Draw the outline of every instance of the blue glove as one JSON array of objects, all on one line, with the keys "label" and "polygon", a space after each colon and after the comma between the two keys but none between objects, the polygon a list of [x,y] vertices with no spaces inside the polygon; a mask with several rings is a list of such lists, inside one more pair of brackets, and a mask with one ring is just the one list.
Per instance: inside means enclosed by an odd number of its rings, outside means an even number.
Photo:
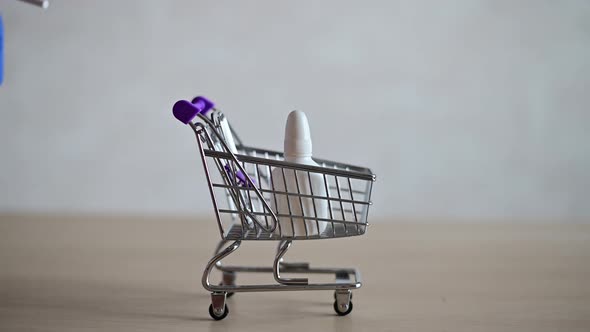
[{"label": "blue glove", "polygon": [[2,84],[3,80],[3,26],[2,17],[0,14],[0,85]]}]

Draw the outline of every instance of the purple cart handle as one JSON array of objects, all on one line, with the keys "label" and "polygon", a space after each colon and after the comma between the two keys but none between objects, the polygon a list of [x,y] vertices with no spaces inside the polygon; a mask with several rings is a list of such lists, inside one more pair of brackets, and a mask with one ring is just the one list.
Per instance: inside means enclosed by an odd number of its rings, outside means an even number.
[{"label": "purple cart handle", "polygon": [[[235,180],[243,187],[252,187],[248,181],[247,180],[247,175],[245,175],[242,171],[238,170],[236,172],[234,178],[233,173],[231,167],[227,163],[224,167],[229,177],[232,182],[235,182]],[[248,176],[252,182],[253,185],[256,186],[256,181]]]},{"label": "purple cart handle", "polygon": [[208,112],[214,107],[214,103],[206,98],[201,96],[196,96],[198,97],[193,98],[192,103],[198,107],[201,108],[201,114],[206,116]]},{"label": "purple cart handle", "polygon": [[184,100],[180,100],[175,103],[173,107],[173,113],[174,117],[184,124],[188,124],[192,119],[200,113],[204,115],[208,113],[214,106],[212,102],[207,99],[203,97],[195,97],[192,103],[188,101]]}]

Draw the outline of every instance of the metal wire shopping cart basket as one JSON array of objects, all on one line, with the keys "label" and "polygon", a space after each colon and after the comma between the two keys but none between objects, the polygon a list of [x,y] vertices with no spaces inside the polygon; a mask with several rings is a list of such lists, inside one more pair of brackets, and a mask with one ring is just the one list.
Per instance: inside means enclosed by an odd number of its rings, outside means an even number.
[{"label": "metal wire shopping cart basket", "polygon": [[[352,289],[361,288],[361,276],[356,268],[311,268],[308,263],[287,263],[282,259],[294,240],[330,239],[362,235],[366,231],[371,192],[375,176],[370,169],[314,158],[318,166],[298,164],[284,161],[282,153],[245,146],[229,126],[235,140],[237,154],[229,147],[220,123],[227,120],[223,113],[213,107],[213,103],[202,97],[197,97],[191,102],[181,100],[174,105],[173,112],[176,118],[191,127],[195,133],[221,237],[213,256],[206,266],[202,279],[203,287],[211,292],[210,316],[217,320],[225,318],[229,312],[226,302],[227,297],[239,292],[314,290],[334,290],[334,308],[337,314],[346,315],[352,311]],[[278,240],[278,246],[272,267],[226,266],[221,264],[221,260],[237,250],[242,242],[249,240]],[[272,273],[277,284],[255,285],[236,285],[236,272],[251,272]],[[301,210],[289,207],[288,214],[276,208],[277,196],[300,204],[313,202],[314,212],[302,214]],[[331,274],[335,276],[335,283],[309,283],[307,278],[285,278],[281,273]],[[295,174],[296,190],[277,189],[276,181],[285,181],[285,173]],[[323,189],[316,193],[300,190],[308,184],[310,189],[312,176],[323,180]],[[212,284],[208,278],[214,267],[223,273],[221,284]],[[327,202],[328,211],[320,214],[315,207],[322,201]],[[281,169],[282,179],[278,179],[270,174],[276,169]],[[295,223],[306,226],[296,231]]]}]

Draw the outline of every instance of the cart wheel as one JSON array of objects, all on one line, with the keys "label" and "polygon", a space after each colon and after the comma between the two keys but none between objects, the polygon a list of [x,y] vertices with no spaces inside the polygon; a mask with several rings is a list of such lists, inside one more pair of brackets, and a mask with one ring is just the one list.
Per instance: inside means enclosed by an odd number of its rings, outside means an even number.
[{"label": "cart wheel", "polygon": [[[233,296],[235,293],[233,292],[227,292],[227,293],[226,297],[228,298]],[[223,286],[225,285],[222,281],[221,283],[220,281],[219,286]]]},{"label": "cart wheel", "polygon": [[[354,293],[351,292],[350,296],[350,300],[352,300],[353,296]],[[336,291],[335,290],[333,294],[335,301],[336,299]]]},{"label": "cart wheel", "polygon": [[225,318],[228,315],[229,311],[227,304],[224,307],[224,311],[219,315],[215,314],[214,310],[213,309],[213,305],[211,304],[209,308],[209,313],[211,317],[215,320],[221,320]]},{"label": "cart wheel", "polygon": [[340,306],[339,308],[338,304],[336,300],[334,303],[334,309],[336,313],[340,316],[343,316],[347,315],[352,311],[353,307],[353,303],[351,302],[349,302],[348,309],[345,311],[340,311]]}]

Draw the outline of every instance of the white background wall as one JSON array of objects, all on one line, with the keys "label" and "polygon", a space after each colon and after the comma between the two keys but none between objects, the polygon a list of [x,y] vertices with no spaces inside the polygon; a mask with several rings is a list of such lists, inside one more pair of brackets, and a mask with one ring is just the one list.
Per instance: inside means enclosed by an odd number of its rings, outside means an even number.
[{"label": "white background wall", "polygon": [[305,110],[310,120],[316,156],[370,166],[377,175],[372,216],[425,219],[590,221],[590,1],[335,1],[53,1],[47,12],[13,0],[0,0],[0,7],[5,25],[5,80],[0,89],[0,212],[212,214],[192,132],[171,117],[171,107],[176,100],[203,94],[215,100],[249,144],[274,149],[282,149],[284,120],[291,109]]}]

